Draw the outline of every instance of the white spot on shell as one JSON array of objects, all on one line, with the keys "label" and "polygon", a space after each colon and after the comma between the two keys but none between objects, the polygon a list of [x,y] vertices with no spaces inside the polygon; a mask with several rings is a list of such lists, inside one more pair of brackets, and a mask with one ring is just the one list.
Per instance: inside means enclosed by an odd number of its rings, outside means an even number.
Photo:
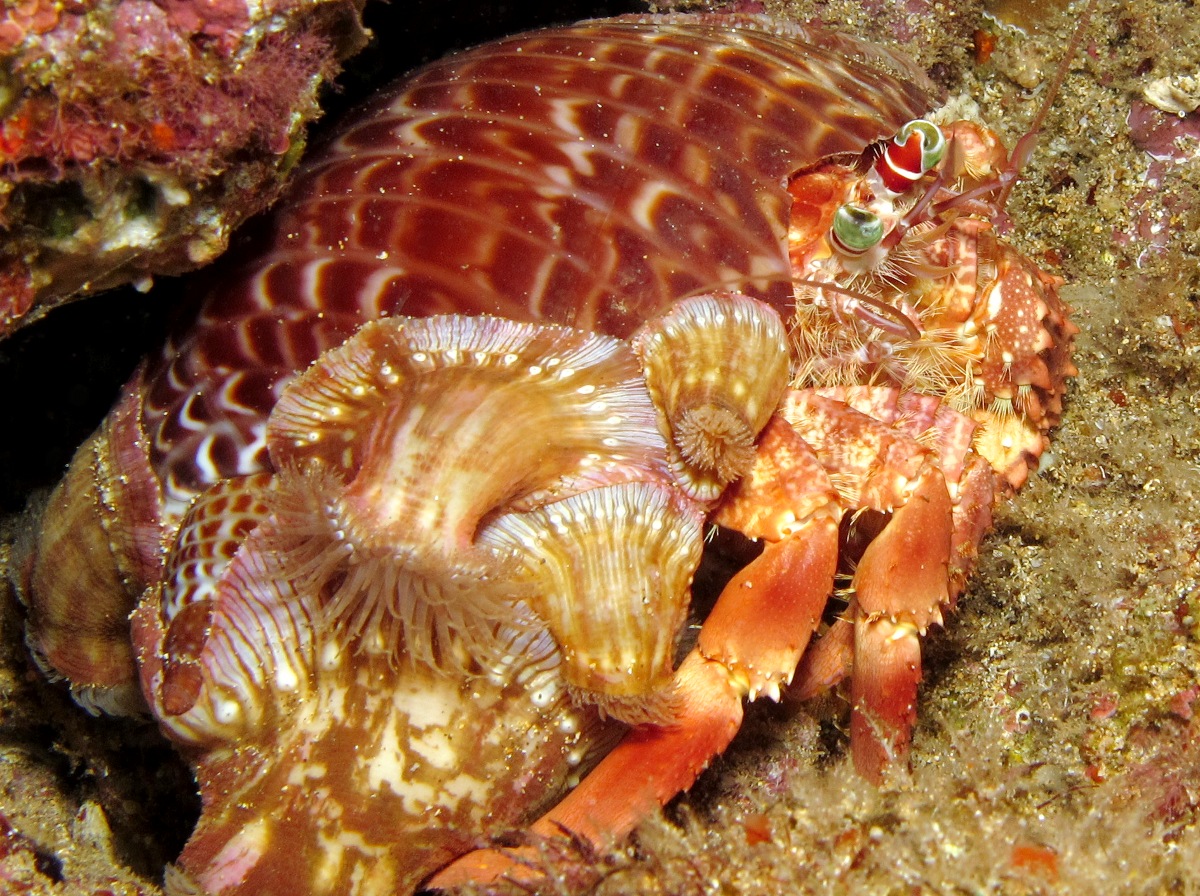
[{"label": "white spot on shell", "polygon": [[288,665],[284,664],[277,669],[275,678],[278,689],[284,692],[291,692],[297,689],[299,682],[299,678],[295,670]]},{"label": "white spot on shell", "polygon": [[331,641],[325,644],[321,650],[318,660],[319,666],[322,671],[331,671],[337,668],[340,664],[342,657],[342,653],[337,644]]},{"label": "white spot on shell", "polygon": [[443,788],[446,794],[452,798],[451,806],[456,807],[465,796],[469,802],[476,805],[483,805],[490,792],[490,784],[477,778],[466,774],[461,774],[446,783]]},{"label": "white spot on shell", "polygon": [[214,717],[219,724],[224,725],[232,725],[241,717],[241,707],[235,700],[219,699],[213,703],[213,711]]},{"label": "white spot on shell", "polygon": [[540,687],[529,691],[528,695],[530,700],[534,706],[540,709],[544,709],[552,703],[557,695],[557,690],[551,683],[547,683]]},{"label": "white spot on shell", "polygon": [[409,724],[415,729],[444,728],[450,723],[455,695],[434,689],[426,690],[413,689],[402,697],[406,707]]},{"label": "white spot on shell", "polygon": [[451,769],[456,765],[458,758],[451,741],[443,729],[439,728],[431,728],[426,730],[417,738],[413,738],[410,742],[410,747],[432,766],[442,769]]}]

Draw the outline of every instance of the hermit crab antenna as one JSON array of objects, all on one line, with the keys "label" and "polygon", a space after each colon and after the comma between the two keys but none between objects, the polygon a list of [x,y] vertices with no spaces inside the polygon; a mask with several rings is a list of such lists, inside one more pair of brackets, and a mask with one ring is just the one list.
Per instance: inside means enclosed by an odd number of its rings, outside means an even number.
[{"label": "hermit crab antenna", "polygon": [[946,176],[944,170],[939,170],[918,201],[902,218],[887,235],[884,239],[885,248],[891,249],[898,245],[913,225],[929,218],[924,211],[929,207],[932,200],[945,183]]},{"label": "hermit crab antenna", "polygon": [[817,289],[836,292],[853,299],[859,303],[859,307],[854,310],[854,315],[873,327],[900,338],[906,338],[914,342],[920,339],[922,333],[909,317],[900,310],[880,299],[830,282],[802,279],[794,279],[793,283]]},{"label": "hermit crab antenna", "polygon": [[1032,155],[1041,129],[1065,79],[1098,0],[1088,0],[1076,27],[1071,40],[1051,82],[1050,87],[1027,133],[1020,138],[1015,146],[1007,168],[1000,176],[1001,185],[996,201],[997,208],[1003,210],[1020,171]]}]

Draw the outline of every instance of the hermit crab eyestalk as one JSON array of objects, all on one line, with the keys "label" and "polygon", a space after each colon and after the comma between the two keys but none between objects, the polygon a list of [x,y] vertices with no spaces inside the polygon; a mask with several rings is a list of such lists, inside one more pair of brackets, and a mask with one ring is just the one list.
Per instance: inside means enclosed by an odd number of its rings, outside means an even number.
[{"label": "hermit crab eyestalk", "polygon": [[832,241],[839,250],[848,255],[860,255],[875,247],[882,241],[884,234],[884,224],[878,215],[862,207],[847,203],[837,209],[831,231]]},{"label": "hermit crab eyestalk", "polygon": [[923,119],[915,119],[902,126],[876,162],[876,169],[885,186],[895,194],[904,193],[942,160],[946,152],[947,142],[940,128],[931,122]]},{"label": "hermit crab eyestalk", "polygon": [[921,166],[925,171],[929,171],[939,163],[944,156],[947,146],[945,138],[941,130],[936,124],[924,119],[916,119],[905,124],[894,139],[894,143],[902,143],[907,145],[914,134],[921,136],[919,144],[921,152]]}]

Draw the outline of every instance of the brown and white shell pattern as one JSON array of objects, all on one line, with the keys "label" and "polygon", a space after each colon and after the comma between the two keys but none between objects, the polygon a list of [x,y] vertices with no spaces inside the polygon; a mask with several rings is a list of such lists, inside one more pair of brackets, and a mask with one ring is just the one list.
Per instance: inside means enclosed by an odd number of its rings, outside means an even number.
[{"label": "brown and white shell pattern", "polygon": [[152,369],[146,393],[145,425],[170,506],[178,511],[196,491],[223,477],[267,469],[264,421],[289,377],[369,320],[392,315],[490,314],[514,320],[551,322],[624,338],[683,296],[732,288],[787,308],[793,288],[785,245],[791,200],[784,185],[789,174],[833,154],[856,153],[928,109],[936,92],[922,71],[904,57],[840,35],[757,16],[678,15],[602,20],[509,38],[430,65],[374,100],[307,164],[263,234],[211,292],[197,321],[174,338]]}]

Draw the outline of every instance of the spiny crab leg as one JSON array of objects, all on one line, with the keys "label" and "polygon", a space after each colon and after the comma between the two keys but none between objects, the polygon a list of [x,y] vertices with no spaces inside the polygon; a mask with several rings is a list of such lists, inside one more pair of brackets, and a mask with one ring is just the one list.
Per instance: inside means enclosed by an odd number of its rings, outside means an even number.
[{"label": "spiny crab leg", "polygon": [[857,608],[854,649],[855,665],[851,688],[851,744],[855,766],[864,777],[879,783],[889,765],[905,760],[915,718],[916,691],[921,678],[920,636],[932,622],[941,622],[941,609],[949,602],[948,571],[952,538],[952,506],[944,477],[933,462],[927,459],[913,491],[867,548],[852,579]]},{"label": "spiny crab leg", "polygon": [[[700,653],[725,665],[735,683],[752,700],[762,691],[778,700],[780,683],[789,682],[832,590],[838,555],[838,523],[844,508],[814,452],[787,422],[776,417],[762,435],[760,463],[733,491],[716,516],[716,521],[768,542],[762,554],[730,581],[700,634]],[[953,508],[944,476],[928,456],[911,482],[884,467],[875,478],[889,484],[880,486],[897,505],[890,521],[866,549],[854,576],[854,675],[852,685],[851,741],[855,765],[866,778],[879,782],[890,762],[904,759],[915,715],[915,696],[921,673],[918,634],[941,619],[941,608],[949,603],[948,572],[952,540]]]},{"label": "spiny crab leg", "polygon": [[713,518],[715,522],[767,543],[762,553],[729,581],[701,630],[697,648],[703,656],[724,666],[739,692],[753,700],[762,692],[778,700],[781,686],[788,683],[818,624],[833,585],[838,553],[839,498],[814,453],[786,421],[774,416],[761,436],[754,467],[734,487]]},{"label": "spiny crab leg", "polygon": [[[919,636],[953,606],[974,562],[980,535],[990,523],[995,479],[987,463],[967,450],[976,426],[965,417],[926,399],[897,397],[887,388],[825,389],[826,395],[794,393],[787,400],[792,420],[814,433],[812,420],[805,424],[805,416],[839,412],[844,427],[858,429],[857,439],[866,444],[876,440],[869,433],[883,423],[904,431],[896,443],[877,442],[877,456],[892,458],[856,483],[852,505],[890,514],[890,519],[864,550],[855,570],[849,606],[803,657],[789,699],[802,701],[832,686],[853,672],[851,738],[856,767],[869,779],[879,782],[889,766],[904,763],[915,715],[913,706],[920,675]],[[836,459],[840,449],[832,442],[821,449]]]},{"label": "spiny crab leg", "polygon": [[[733,686],[725,668],[692,651],[676,672],[677,715],[670,725],[643,725],[635,728],[561,801],[529,828],[534,837],[561,838],[565,831],[600,850],[610,848],[659,807],[692,784],[709,762],[726,748],[741,725],[743,694]],[[531,846],[512,849],[479,849],[462,856],[427,881],[427,888],[443,889],[504,879],[528,883],[541,879],[537,850]]]}]

